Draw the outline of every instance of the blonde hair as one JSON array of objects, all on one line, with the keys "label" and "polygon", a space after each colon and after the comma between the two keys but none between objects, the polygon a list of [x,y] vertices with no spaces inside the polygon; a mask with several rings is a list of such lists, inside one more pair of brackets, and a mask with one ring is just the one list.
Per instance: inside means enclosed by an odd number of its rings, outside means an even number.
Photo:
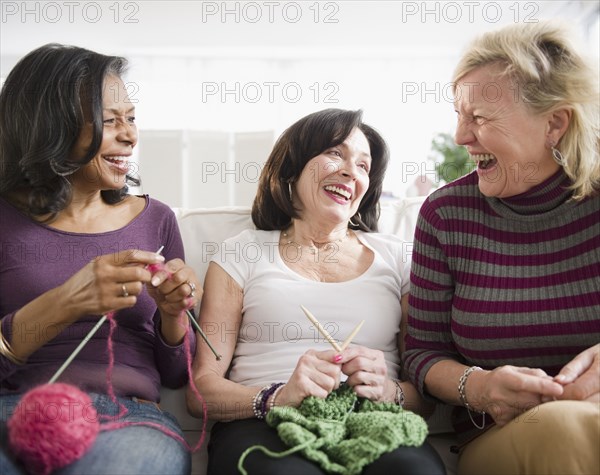
[{"label": "blonde hair", "polygon": [[541,114],[564,108],[572,111],[569,126],[557,146],[564,157],[563,166],[566,173],[573,181],[574,199],[581,199],[600,192],[600,147],[599,122],[600,118],[598,79],[596,72],[576,51],[568,38],[568,29],[555,22],[541,22],[522,25],[512,25],[493,32],[485,33],[474,41],[458,63],[454,73],[453,83],[478,67],[495,63],[504,67],[504,73],[518,86],[520,98],[533,113]]}]

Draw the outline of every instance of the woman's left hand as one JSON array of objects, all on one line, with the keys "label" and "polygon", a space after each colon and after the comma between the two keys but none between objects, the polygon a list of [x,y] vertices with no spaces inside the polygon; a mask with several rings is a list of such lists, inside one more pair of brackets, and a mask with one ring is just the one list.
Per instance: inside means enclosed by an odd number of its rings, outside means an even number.
[{"label": "woman's left hand", "polygon": [[178,258],[167,262],[159,269],[155,271],[147,288],[149,294],[155,300],[161,315],[161,331],[168,343],[174,344],[180,342],[185,332],[187,320],[183,314],[183,310],[195,308],[203,293],[193,269]]},{"label": "woman's left hand", "polygon": [[348,376],[346,383],[351,386],[359,397],[363,397],[375,401],[393,401],[395,390],[393,383],[387,378],[387,368],[383,353],[380,351],[361,346],[351,346],[342,353],[343,358],[341,362],[342,366],[342,372]]}]

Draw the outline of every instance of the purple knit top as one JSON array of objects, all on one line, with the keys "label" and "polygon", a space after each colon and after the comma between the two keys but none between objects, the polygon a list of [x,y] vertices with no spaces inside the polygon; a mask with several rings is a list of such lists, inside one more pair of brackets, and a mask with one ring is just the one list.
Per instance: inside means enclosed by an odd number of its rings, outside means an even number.
[{"label": "purple knit top", "polygon": [[[412,256],[410,308],[408,323],[407,350],[404,356],[405,369],[419,390],[424,394],[424,377],[433,364],[446,359],[490,369],[504,365],[513,365],[540,368],[553,376],[578,353],[600,341],[600,196],[577,201],[570,200],[569,178],[561,171],[524,193],[507,199],[487,198],[480,193],[476,171],[434,192],[422,206],[418,219]],[[459,434],[473,431],[464,408],[455,408],[455,428]]]},{"label": "purple knit top", "polygon": [[[3,335],[11,343],[13,317],[17,310],[41,294],[60,285],[97,256],[129,249],[156,251],[164,244],[163,254],[167,260],[184,257],[183,246],[174,213],[165,205],[146,196],[146,205],[142,212],[123,228],[105,233],[78,233],[66,232],[35,222],[0,197],[0,315]],[[171,387],[182,386],[187,380],[187,365],[183,345],[172,347],[164,342],[157,327],[159,316],[155,302],[144,289],[135,306],[116,312],[117,329],[114,334],[114,349],[115,363],[112,382],[117,395],[135,397],[158,402],[161,384]],[[61,332],[51,326],[47,328],[25,328],[32,333],[47,332],[55,337],[29,357],[25,365],[19,366],[0,355],[0,394],[21,393],[36,385],[46,383],[98,320],[99,315],[90,315],[81,318]],[[106,393],[107,341],[109,326],[106,322],[79,354],[60,378],[60,382],[71,383],[88,392]],[[195,338],[192,332],[191,349],[195,351]]]}]

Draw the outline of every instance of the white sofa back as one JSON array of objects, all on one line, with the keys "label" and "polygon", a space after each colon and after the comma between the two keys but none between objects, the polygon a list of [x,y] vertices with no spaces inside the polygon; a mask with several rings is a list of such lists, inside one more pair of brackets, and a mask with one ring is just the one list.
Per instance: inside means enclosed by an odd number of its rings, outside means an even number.
[{"label": "white sofa back", "polygon": [[[186,262],[194,268],[198,277],[202,283],[212,255],[220,251],[221,244],[224,240],[237,234],[246,229],[254,228],[248,207],[221,207],[217,208],[197,208],[193,209],[179,208],[174,209],[178,221],[184,244],[186,256]],[[413,197],[382,205],[379,223],[379,232],[398,235],[408,242],[412,242],[417,216],[424,197]]]}]

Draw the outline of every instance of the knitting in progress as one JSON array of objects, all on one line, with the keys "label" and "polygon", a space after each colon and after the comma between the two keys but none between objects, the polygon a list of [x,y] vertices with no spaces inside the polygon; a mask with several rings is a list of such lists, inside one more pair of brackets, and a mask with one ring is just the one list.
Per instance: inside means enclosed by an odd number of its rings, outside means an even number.
[{"label": "knitting in progress", "polygon": [[244,460],[253,450],[260,450],[272,458],[281,458],[299,452],[308,459],[318,464],[327,473],[347,475],[360,474],[365,466],[373,462],[383,454],[402,446],[421,446],[427,437],[427,425],[422,417],[393,403],[377,403],[358,397],[350,386],[342,385],[325,399],[310,397],[306,398],[298,408],[284,406],[271,408],[266,417],[267,424],[277,429],[280,438],[290,449],[280,453],[275,453],[262,446],[254,446],[247,449],[239,459],[238,468],[242,474],[247,475],[243,467]]},{"label": "knitting in progress", "polygon": [[[70,464],[84,455],[91,447],[100,432],[135,426],[151,427],[178,441],[191,453],[197,452],[203,444],[206,435],[207,409],[205,402],[194,384],[190,385],[191,391],[201,404],[203,412],[201,436],[194,448],[178,434],[157,423],[149,421],[135,422],[124,422],[117,420],[127,414],[127,408],[119,402],[113,388],[112,375],[115,362],[113,344],[113,340],[117,325],[115,312],[110,312],[105,315],[80,344],[54,376],[49,383],[37,387],[24,394],[7,424],[11,448],[30,473],[47,475]],[[119,414],[112,416],[98,415],[89,396],[73,385],[54,382],[99,327],[107,319],[111,327],[107,339],[107,353],[108,361],[106,373],[107,392],[112,402],[119,407]],[[188,327],[183,340],[189,380],[192,381],[192,356]],[[162,264],[149,267],[153,274],[160,270],[165,270]],[[199,326],[198,330],[206,341],[210,345]],[[192,315],[188,312],[191,321],[197,325]]]}]

